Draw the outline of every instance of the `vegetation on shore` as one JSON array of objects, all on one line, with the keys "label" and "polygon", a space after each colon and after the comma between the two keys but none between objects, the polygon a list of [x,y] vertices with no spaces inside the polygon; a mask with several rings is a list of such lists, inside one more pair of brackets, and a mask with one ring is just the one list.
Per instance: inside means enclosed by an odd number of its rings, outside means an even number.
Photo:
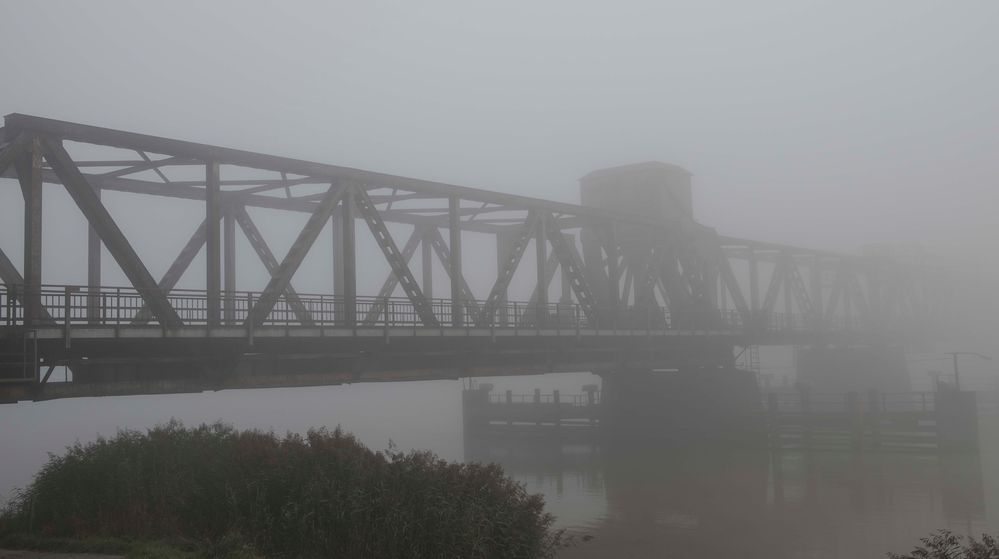
[{"label": "vegetation on shore", "polygon": [[[221,423],[190,428],[174,422],[144,432],[124,431],[112,438],[71,446],[62,456],[54,456],[0,516],[0,543],[21,541],[21,547],[43,547],[45,542],[61,542],[66,550],[81,542],[96,542],[97,550],[146,557],[452,557],[529,558],[553,556],[560,539],[539,495],[531,495],[494,465],[448,463],[427,452],[372,452],[347,433],[322,429],[281,437],[258,431],[239,431]],[[163,545],[177,552],[173,555],[159,553]]]},{"label": "vegetation on shore", "polygon": [[921,544],[912,551],[906,554],[889,554],[889,559],[999,559],[999,540],[987,534],[983,534],[981,540],[954,534],[948,530],[940,530],[930,536],[920,539]]}]

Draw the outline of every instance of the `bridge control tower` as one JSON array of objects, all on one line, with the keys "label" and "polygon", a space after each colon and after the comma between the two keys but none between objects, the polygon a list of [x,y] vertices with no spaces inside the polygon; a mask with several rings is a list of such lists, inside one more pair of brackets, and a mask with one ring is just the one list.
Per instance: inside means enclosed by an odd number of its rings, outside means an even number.
[{"label": "bridge control tower", "polygon": [[[582,205],[648,218],[660,227],[656,234],[638,224],[617,226],[613,231],[584,231],[581,237],[589,281],[636,314],[648,309],[658,317],[664,307],[672,323],[691,323],[687,317],[707,316],[718,309],[718,270],[710,250],[716,240],[715,231],[696,222],[693,210],[691,173],[680,166],[652,161],[592,171],[580,179]],[[643,443],[653,438],[674,441],[703,440],[743,440],[759,436],[762,426],[747,425],[745,418],[760,410],[760,400],[755,374],[735,369],[731,339],[709,344],[692,343],[675,353],[672,369],[654,369],[627,355],[616,370],[601,371],[604,422],[613,440]],[[631,316],[632,323],[641,317]]]},{"label": "bridge control tower", "polygon": [[692,174],[682,167],[662,162],[650,161],[597,170],[586,175],[580,179],[582,205],[598,207],[662,220],[666,223],[684,223],[693,221],[693,209],[691,179]]}]

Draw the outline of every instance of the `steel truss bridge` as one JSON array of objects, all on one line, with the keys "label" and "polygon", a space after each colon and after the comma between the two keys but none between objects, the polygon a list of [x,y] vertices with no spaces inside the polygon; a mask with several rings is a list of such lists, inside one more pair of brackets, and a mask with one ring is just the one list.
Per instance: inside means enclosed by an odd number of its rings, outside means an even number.
[{"label": "steel truss bridge", "polygon": [[[733,348],[765,344],[847,344],[873,340],[906,340],[918,335],[939,307],[939,278],[903,263],[724,236],[692,220],[668,221],[596,207],[563,203],[11,113],[0,133],[0,178],[0,184],[19,184],[24,202],[23,265],[19,267],[0,249],[0,401],[86,395],[196,391],[232,387],[311,385],[346,382],[605,369],[631,365],[661,367],[734,360]],[[164,197],[187,200],[205,217],[162,275],[155,277],[145,262],[162,258],[125,234],[104,202],[120,191],[152,204]],[[56,285],[42,280],[43,184],[63,188],[88,223],[85,285]],[[327,294],[298,293],[291,282],[323,231],[332,235],[332,251],[315,255],[330,262]],[[264,211],[308,216],[286,255],[275,254],[250,213]],[[270,277],[256,285],[235,266],[238,233],[249,243]],[[204,290],[177,289],[178,282],[197,257],[205,260]],[[103,246],[131,285],[117,287],[101,283]],[[375,263],[390,270],[381,285],[358,285],[359,269]],[[478,270],[496,264],[488,285],[472,287],[466,279],[469,263]],[[368,229],[378,252],[358,254],[358,238]],[[53,382],[52,371],[61,365],[72,371],[72,382]],[[446,285],[445,298],[435,298],[435,280]]]}]

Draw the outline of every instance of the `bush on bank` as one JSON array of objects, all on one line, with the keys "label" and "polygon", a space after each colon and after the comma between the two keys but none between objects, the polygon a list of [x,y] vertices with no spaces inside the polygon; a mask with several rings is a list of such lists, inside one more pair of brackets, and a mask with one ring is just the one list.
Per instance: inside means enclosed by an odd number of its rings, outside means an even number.
[{"label": "bush on bank", "polygon": [[889,559],[999,559],[999,540],[987,534],[983,534],[980,540],[955,534],[947,530],[940,530],[930,536],[920,539],[921,544],[905,555],[889,554]]},{"label": "bush on bank", "polygon": [[375,453],[341,430],[311,429],[305,436],[290,434],[282,438],[258,431],[240,431],[220,423],[192,428],[173,422],[144,432],[124,431],[112,438],[71,446],[62,456],[52,456],[28,488],[20,493],[0,518],[0,535],[39,536],[50,538],[119,538],[197,543],[199,549],[212,556],[321,557],[454,557],[527,558],[552,556],[559,540],[540,495],[528,495],[522,486],[506,477],[498,465],[448,463],[427,452]]}]

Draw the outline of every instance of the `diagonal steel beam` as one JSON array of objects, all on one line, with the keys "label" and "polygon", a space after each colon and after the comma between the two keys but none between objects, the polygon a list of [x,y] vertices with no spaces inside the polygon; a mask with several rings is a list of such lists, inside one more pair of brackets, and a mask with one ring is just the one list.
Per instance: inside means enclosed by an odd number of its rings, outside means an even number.
[{"label": "diagonal steel beam", "polygon": [[503,260],[497,274],[497,279],[477,317],[476,323],[480,328],[492,323],[498,305],[506,293],[510,282],[522,258],[528,243],[536,232],[539,215],[535,212],[531,211],[510,245],[509,251]]},{"label": "diagonal steel beam", "polygon": [[[444,240],[438,228],[434,227],[427,227],[427,233],[432,247],[443,267],[448,273],[450,278],[452,273],[451,254],[450,249]],[[459,282],[463,306],[467,308],[469,316],[475,316],[479,311],[479,307],[469,286],[462,273]]]},{"label": "diagonal steel beam", "polygon": [[526,326],[533,322],[538,303],[539,294],[541,289],[548,289],[559,266],[559,261],[556,255],[553,253],[548,255],[544,271],[544,281],[542,286],[535,285],[531,295],[527,304],[527,308],[520,318],[520,324]]},{"label": "diagonal steel beam", "polygon": [[4,284],[10,287],[20,286],[23,285],[24,280],[17,268],[9,259],[2,249],[0,249],[0,280],[2,280]]},{"label": "diagonal steel beam", "polygon": [[[280,265],[261,233],[249,215],[244,206],[240,205],[232,209],[234,218],[271,277],[278,273]],[[311,326],[315,324],[311,313],[302,302],[300,297],[289,282],[284,291],[286,301],[301,324],[307,326]]]},{"label": "diagonal steel beam", "polygon": [[719,257],[718,266],[722,279],[724,287],[731,296],[737,311],[742,318],[744,324],[749,324],[750,312],[744,296],[732,269],[730,261],[723,250],[718,250]]},{"label": "diagonal steel beam", "polygon": [[[9,293],[15,298],[19,298],[19,289],[23,286],[24,282],[23,278],[17,268],[0,248],[0,279],[8,288]],[[43,322],[52,324],[53,320],[51,314],[43,306],[39,310]]]},{"label": "diagonal steel beam", "polygon": [[[681,273],[679,260],[676,256],[674,246],[655,250],[659,253],[657,272],[662,282],[665,292],[667,305],[672,313],[679,313],[690,308],[693,301],[692,291],[686,281],[686,274]],[[638,277],[636,274],[636,282]]]},{"label": "diagonal steel beam", "polygon": [[[164,293],[168,293],[172,290],[189,267],[205,243],[207,235],[206,221],[203,220],[161,278],[157,287]],[[133,318],[132,325],[139,325],[145,324],[153,317],[148,305],[144,305]]]},{"label": "diagonal steel beam", "polygon": [[551,226],[547,228],[547,237],[560,264],[563,276],[567,276],[571,288],[583,312],[591,322],[596,322],[596,302],[583,271],[582,263],[576,259],[575,243],[571,245],[556,224],[555,219],[550,219]]},{"label": "diagonal steel beam", "polygon": [[363,188],[357,188],[355,202],[359,212],[365,220],[376,241],[410,301],[424,326],[438,327],[440,323],[434,313],[431,305],[424,295],[388,230],[378,211]]},{"label": "diagonal steel beam", "polygon": [[262,325],[272,310],[281,294],[285,292],[294,274],[300,266],[343,195],[347,187],[340,187],[333,183],[330,187],[326,195],[317,207],[284,258],[275,274],[271,278],[257,303],[247,317],[246,322],[255,325]]},{"label": "diagonal steel beam", "polygon": [[[383,284],[378,294],[376,301],[366,315],[363,321],[365,325],[370,325],[375,324],[385,308],[384,301],[390,297],[399,284],[398,278],[394,272],[390,271]],[[408,264],[415,254],[417,248],[420,244],[424,233],[423,228],[419,227],[415,227],[411,235],[402,249],[402,257]]]},{"label": "diagonal steel beam", "polygon": [[784,280],[788,264],[786,255],[782,254],[778,259],[773,272],[764,301],[762,310],[766,314],[773,312],[777,299],[779,293]]},{"label": "diagonal steel beam", "polygon": [[814,318],[815,314],[815,310],[813,305],[806,285],[796,261],[789,255],[789,260],[786,280],[789,285],[785,286],[785,289],[791,288],[795,297],[796,302],[801,313],[807,317]]},{"label": "diagonal steel beam", "polygon": [[107,248],[134,287],[141,295],[160,323],[169,327],[176,327],[182,325],[181,319],[153,278],[123,233],[114,221],[92,187],[74,163],[59,141],[43,137],[42,142],[46,157],[55,172],[63,182],[68,192],[87,219],[89,223],[98,233]]}]

